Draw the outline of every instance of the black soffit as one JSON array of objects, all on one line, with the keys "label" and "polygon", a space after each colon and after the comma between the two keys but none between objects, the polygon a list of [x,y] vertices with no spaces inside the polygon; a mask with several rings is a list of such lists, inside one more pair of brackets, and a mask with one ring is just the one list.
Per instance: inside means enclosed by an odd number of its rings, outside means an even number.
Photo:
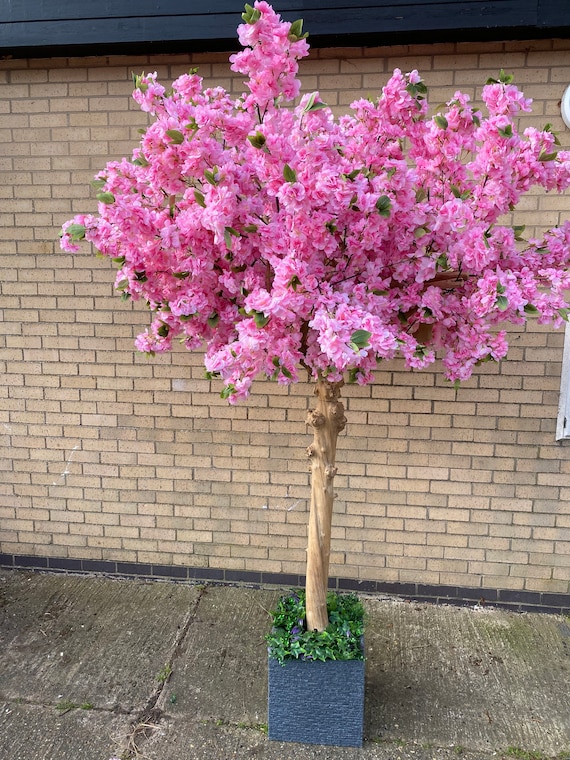
[{"label": "black soffit", "polygon": [[[0,56],[17,58],[71,55],[100,55],[219,51],[237,49],[236,27],[241,22],[242,0],[156,0],[82,0],[3,0],[0,4]],[[303,17],[312,47],[347,46],[370,46],[420,43],[570,37],[570,2],[566,0],[400,0],[281,0],[273,6],[288,21]]]}]

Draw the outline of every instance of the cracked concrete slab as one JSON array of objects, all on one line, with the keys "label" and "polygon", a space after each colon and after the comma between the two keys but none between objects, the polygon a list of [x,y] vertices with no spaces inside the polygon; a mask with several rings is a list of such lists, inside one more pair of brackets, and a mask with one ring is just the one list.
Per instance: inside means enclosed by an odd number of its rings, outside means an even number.
[{"label": "cracked concrete slab", "polygon": [[93,710],[75,710],[62,714],[52,706],[19,704],[11,702],[0,704],[0,757],[5,760],[108,760],[115,748],[120,749],[124,731],[124,717],[107,711]]},{"label": "cracked concrete slab", "polygon": [[229,594],[227,587],[208,587],[203,595],[185,641],[180,650],[161,703],[167,709],[188,715],[190,719],[216,719],[235,723],[258,724],[267,721],[267,646],[264,638],[271,625],[270,611],[279,598],[279,592],[234,587]]},{"label": "cracked concrete slab", "polygon": [[200,590],[194,587],[118,581],[107,579],[60,575],[55,576],[15,573],[9,577],[0,609],[0,696],[11,701],[45,702],[54,705],[63,700],[96,704],[98,708],[131,710],[142,709],[168,659],[180,625],[188,611],[195,605]]},{"label": "cracked concrete slab", "polygon": [[516,613],[497,609],[438,606],[368,599],[366,604],[369,615],[367,646],[366,722],[369,736],[447,746],[462,745],[488,752],[507,746],[525,747],[555,755],[570,748],[570,700],[568,688],[570,673],[570,640],[566,634],[567,623],[557,616]]},{"label": "cracked concrete slab", "polygon": [[176,721],[167,720],[144,747],[145,760],[178,760],[182,757],[191,760],[243,760],[248,757],[257,760],[546,760],[546,755],[534,755],[513,749],[488,753],[470,750],[463,746],[439,747],[428,744],[419,745],[404,741],[366,741],[362,748],[349,748],[274,742],[256,730],[233,725],[221,725],[209,722],[180,724]]},{"label": "cracked concrete slab", "polygon": [[135,749],[151,760],[204,760],[255,757],[265,760],[499,760],[557,757],[570,760],[570,703],[567,684],[570,671],[570,622],[563,617],[512,613],[494,609],[439,607],[393,599],[362,598],[368,613],[367,634],[365,741],[363,748],[341,748],[282,744],[269,741],[263,731],[266,720],[267,672],[265,636],[278,591],[218,586],[203,587],[88,577],[0,571],[0,759],[7,760],[107,760],[115,756],[135,759]]}]

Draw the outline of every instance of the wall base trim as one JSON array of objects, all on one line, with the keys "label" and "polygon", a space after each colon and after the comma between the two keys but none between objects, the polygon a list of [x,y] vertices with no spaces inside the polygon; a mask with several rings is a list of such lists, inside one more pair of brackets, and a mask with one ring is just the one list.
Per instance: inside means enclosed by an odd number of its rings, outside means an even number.
[{"label": "wall base trim", "polygon": [[[304,586],[306,578],[302,575],[214,568],[202,568],[187,566],[136,563],[106,560],[77,559],[24,555],[0,554],[0,569],[27,570],[38,572],[60,572],[86,574],[99,574],[121,578],[194,582],[261,587],[272,587],[295,588]],[[534,612],[570,615],[570,594],[517,590],[430,585],[418,583],[401,583],[343,578],[331,578],[328,586],[333,590],[350,591],[379,595],[391,595],[414,601],[465,606],[492,606],[520,612]]]}]

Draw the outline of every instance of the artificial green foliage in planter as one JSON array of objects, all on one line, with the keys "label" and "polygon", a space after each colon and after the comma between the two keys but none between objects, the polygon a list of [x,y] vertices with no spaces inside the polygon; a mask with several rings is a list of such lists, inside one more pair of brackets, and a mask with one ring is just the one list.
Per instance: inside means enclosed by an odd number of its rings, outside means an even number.
[{"label": "artificial green foliage in planter", "polygon": [[275,740],[341,746],[362,746],[364,700],[364,610],[359,598],[352,594],[342,595],[330,592],[327,596],[329,624],[324,631],[307,631],[305,621],[305,591],[294,591],[281,599],[273,614],[273,629],[267,637],[269,660],[269,689],[268,708],[269,738]]}]

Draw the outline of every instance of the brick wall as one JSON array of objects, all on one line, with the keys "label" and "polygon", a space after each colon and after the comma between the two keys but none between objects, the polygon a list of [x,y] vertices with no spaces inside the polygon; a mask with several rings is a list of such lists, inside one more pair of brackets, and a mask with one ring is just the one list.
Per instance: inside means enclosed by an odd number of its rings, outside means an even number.
[{"label": "brick wall", "polygon": [[[312,390],[306,383],[286,389],[260,380],[248,402],[232,409],[218,397],[219,387],[205,380],[199,356],[179,351],[150,361],[133,350],[133,337],[149,323],[145,311],[114,296],[112,265],[85,252],[72,257],[59,251],[56,236],[61,223],[77,212],[95,209],[89,181],[110,157],[129,155],[147,118],[130,98],[132,72],[157,70],[165,83],[195,64],[209,81],[241,92],[240,77],[232,77],[224,55],[88,58],[0,62],[0,553],[282,573],[304,573],[309,473],[304,449],[311,440],[304,422]],[[512,333],[510,359],[500,366],[487,365],[455,392],[435,372],[409,373],[396,361],[379,372],[374,386],[345,388],[348,425],[340,440],[331,575],[347,578],[561,593],[570,591],[570,448],[554,440],[564,336],[531,323],[524,333]],[[559,117],[559,101],[569,76],[570,41],[553,41],[320,50],[301,66],[305,90],[317,89],[340,114],[358,96],[376,93],[394,67],[419,69],[430,88],[430,102],[442,103],[460,87],[476,98],[485,79],[504,67],[536,102],[528,124],[554,123],[563,144],[570,147],[570,134]],[[532,196],[522,203],[519,224],[552,225],[570,214],[570,198]]]}]

